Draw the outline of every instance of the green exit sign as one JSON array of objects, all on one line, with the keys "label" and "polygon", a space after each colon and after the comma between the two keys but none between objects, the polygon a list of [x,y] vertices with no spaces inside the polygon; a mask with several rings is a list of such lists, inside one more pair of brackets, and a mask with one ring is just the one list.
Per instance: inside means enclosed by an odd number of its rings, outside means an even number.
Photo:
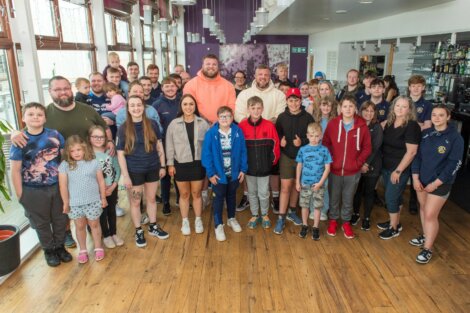
[{"label": "green exit sign", "polygon": [[307,53],[307,48],[305,47],[292,47],[291,50],[292,53]]}]

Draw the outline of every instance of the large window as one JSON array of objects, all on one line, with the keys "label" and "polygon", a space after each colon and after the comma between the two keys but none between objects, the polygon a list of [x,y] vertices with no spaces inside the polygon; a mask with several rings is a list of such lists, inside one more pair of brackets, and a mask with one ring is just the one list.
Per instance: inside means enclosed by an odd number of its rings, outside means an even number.
[{"label": "large window", "polygon": [[66,42],[91,43],[89,32],[88,23],[88,11],[86,7],[78,5],[73,4],[69,2],[64,1],[60,1],[60,17],[62,29],[63,41]]},{"label": "large window", "polygon": [[53,1],[47,0],[31,0],[31,8],[33,23],[34,30],[36,35],[40,35],[53,37],[57,36],[56,26],[56,22],[55,7]]}]

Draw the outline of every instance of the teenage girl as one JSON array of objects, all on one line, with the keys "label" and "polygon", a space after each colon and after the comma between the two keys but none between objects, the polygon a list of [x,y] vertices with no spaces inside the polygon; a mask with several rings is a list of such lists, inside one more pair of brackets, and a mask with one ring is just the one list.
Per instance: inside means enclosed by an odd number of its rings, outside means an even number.
[{"label": "teenage girl", "polygon": [[165,164],[165,155],[161,139],[161,134],[158,125],[153,121],[146,117],[144,100],[137,96],[130,96],[127,105],[127,118],[123,125],[121,125],[118,131],[118,143],[117,147],[118,159],[130,203],[132,220],[136,229],[135,238],[137,247],[146,247],[146,242],[143,231],[141,227],[141,216],[140,205],[144,195],[146,199],[147,211],[150,221],[148,230],[150,235],[158,237],[160,239],[167,239],[170,235],[162,229],[156,222],[157,205],[155,197],[158,186],[158,181],[166,175]]},{"label": "teenage girl", "polygon": [[94,152],[96,158],[99,162],[102,169],[106,187],[105,190],[106,198],[108,206],[103,209],[103,212],[100,217],[100,223],[102,231],[104,245],[108,248],[113,248],[123,245],[123,240],[116,235],[116,209],[118,189],[117,187],[120,175],[120,168],[116,157],[110,156],[106,149],[106,140],[105,131],[100,125],[95,125],[90,128],[88,134],[90,144]]},{"label": "teenage girl", "polygon": [[76,236],[80,249],[78,257],[78,262],[82,264],[88,262],[88,252],[86,246],[86,228],[87,224],[90,226],[95,248],[95,260],[100,262],[104,257],[104,251],[102,247],[101,237],[102,235],[99,219],[102,212],[102,208],[107,207],[107,202],[105,192],[105,183],[102,170],[98,161],[94,157],[93,152],[87,143],[77,135],[72,135],[66,140],[64,152],[63,160],[59,167],[59,184],[61,196],[63,200],[63,211],[75,222]]}]

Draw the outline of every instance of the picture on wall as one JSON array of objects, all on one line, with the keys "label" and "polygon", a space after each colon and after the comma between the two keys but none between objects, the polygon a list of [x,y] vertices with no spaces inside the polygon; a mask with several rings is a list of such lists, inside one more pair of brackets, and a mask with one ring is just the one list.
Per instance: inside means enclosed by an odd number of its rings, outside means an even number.
[{"label": "picture on wall", "polygon": [[276,66],[281,63],[285,63],[289,67],[290,55],[290,44],[228,44],[220,47],[219,57],[220,59],[220,74],[230,80],[232,80],[236,71],[241,70],[245,72],[247,77],[247,82],[252,81],[254,77],[254,72],[257,66],[261,64],[265,64],[269,66],[273,75],[275,74]]}]

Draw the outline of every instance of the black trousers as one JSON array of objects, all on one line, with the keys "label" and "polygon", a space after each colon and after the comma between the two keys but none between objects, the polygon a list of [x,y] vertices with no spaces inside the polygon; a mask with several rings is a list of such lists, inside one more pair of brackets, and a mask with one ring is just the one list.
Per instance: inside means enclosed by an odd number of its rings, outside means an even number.
[{"label": "black trousers", "polygon": [[100,223],[103,237],[105,238],[116,234],[116,208],[118,191],[118,187],[116,187],[113,192],[110,196],[106,197],[108,206],[104,208],[102,213],[100,217]]},{"label": "black trousers", "polygon": [[364,218],[369,218],[374,204],[375,191],[375,187],[380,176],[361,176],[357,190],[355,194],[353,203],[354,213],[358,214],[361,206],[362,198],[364,198]]}]

